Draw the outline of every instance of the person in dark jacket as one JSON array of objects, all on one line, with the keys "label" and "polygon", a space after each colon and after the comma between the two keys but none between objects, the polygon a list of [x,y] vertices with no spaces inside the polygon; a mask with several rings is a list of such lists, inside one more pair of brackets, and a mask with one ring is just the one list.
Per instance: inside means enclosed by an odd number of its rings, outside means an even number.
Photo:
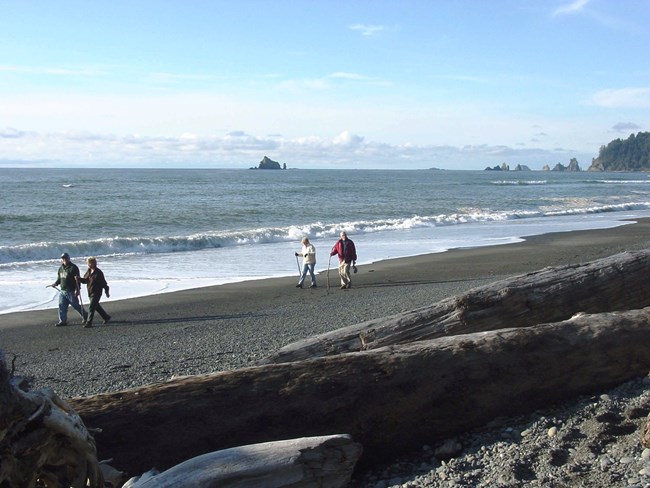
[{"label": "person in dark jacket", "polygon": [[346,232],[344,231],[340,233],[340,238],[331,250],[330,256],[338,255],[339,263],[338,269],[341,282],[341,289],[351,288],[350,266],[355,267],[357,258],[356,249],[354,243],[351,239],[348,239]]},{"label": "person in dark jacket", "polygon": [[47,285],[55,288],[60,284],[59,297],[59,311],[58,309],[59,321],[54,326],[65,326],[67,322],[68,307],[71,305],[81,316],[85,324],[87,315],[81,306],[79,300],[80,291],[79,287],[80,275],[79,268],[71,261],[68,253],[61,254],[61,265],[57,272],[57,280],[51,285]]},{"label": "person in dark jacket", "polygon": [[103,272],[97,266],[97,261],[95,257],[89,257],[86,261],[88,266],[88,270],[80,280],[83,283],[87,284],[87,290],[89,298],[89,312],[85,327],[87,328],[92,327],[93,318],[96,311],[103,319],[105,325],[111,318],[99,303],[104,290],[107,297],[110,297],[109,287],[107,283]]}]

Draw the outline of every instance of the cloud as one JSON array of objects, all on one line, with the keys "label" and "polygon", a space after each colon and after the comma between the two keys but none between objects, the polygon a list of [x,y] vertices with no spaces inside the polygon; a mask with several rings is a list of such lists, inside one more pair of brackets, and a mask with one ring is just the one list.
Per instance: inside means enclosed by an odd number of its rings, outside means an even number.
[{"label": "cloud", "polygon": [[35,75],[68,76],[78,76],[91,77],[105,75],[107,70],[94,67],[73,68],[51,67],[33,67],[4,65],[0,65],[0,72],[4,72]]},{"label": "cloud", "polygon": [[595,93],[589,101],[590,104],[602,107],[611,108],[650,108],[650,87],[640,87],[638,88],[606,89]]},{"label": "cloud", "polygon": [[616,132],[625,132],[637,130],[641,129],[641,127],[637,124],[630,122],[619,122],[612,127],[612,130]]},{"label": "cloud", "polygon": [[565,15],[571,15],[576,14],[582,11],[587,4],[588,4],[590,0],[575,0],[563,5],[555,9],[553,13],[554,16]]},{"label": "cloud", "polygon": [[346,130],[333,137],[308,136],[289,138],[278,136],[255,136],[239,130],[230,131],[224,135],[199,135],[187,132],[177,136],[147,136],[136,134],[121,135],[93,133],[82,131],[51,133],[28,132],[15,129],[5,129],[0,133],[11,137],[0,138],[0,167],[122,167],[247,168],[259,161],[263,154],[272,154],[272,159],[287,163],[288,167],[317,168],[419,168],[437,167],[451,169],[480,169],[504,162],[525,164],[533,168],[576,157],[580,160],[589,160],[594,155],[580,154],[570,150],[547,150],[531,147],[515,148],[504,145],[470,145],[460,146],[442,145],[392,144],[367,140],[364,136]]},{"label": "cloud", "polygon": [[358,80],[362,81],[369,80],[369,77],[362,75],[354,73],[344,72],[334,72],[336,73],[332,73],[327,77],[334,78],[344,79],[351,80]]},{"label": "cloud", "polygon": [[352,30],[360,31],[364,37],[372,37],[384,30],[384,27],[380,25],[355,24],[348,27]]}]

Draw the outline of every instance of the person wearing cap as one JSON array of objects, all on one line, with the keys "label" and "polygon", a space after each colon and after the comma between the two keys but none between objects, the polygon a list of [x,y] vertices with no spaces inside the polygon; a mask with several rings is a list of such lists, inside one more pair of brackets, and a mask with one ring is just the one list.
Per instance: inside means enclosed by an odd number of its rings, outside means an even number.
[{"label": "person wearing cap", "polygon": [[308,272],[309,272],[311,280],[311,284],[310,288],[314,288],[317,286],[314,271],[316,260],[316,249],[306,236],[301,240],[302,246],[301,252],[296,252],[295,256],[303,256],[303,267],[300,279],[296,287],[301,288]]},{"label": "person wearing cap", "polygon": [[352,265],[356,273],[356,262],[357,258],[356,249],[353,241],[347,237],[346,231],[342,231],[340,234],[340,238],[331,250],[330,256],[338,255],[339,263],[338,269],[341,282],[341,289],[351,288],[350,266]]},{"label": "person wearing cap", "polygon": [[55,287],[60,284],[59,299],[59,322],[54,326],[63,326],[67,324],[67,320],[68,306],[70,305],[81,315],[84,324],[87,317],[86,313],[81,307],[79,300],[80,289],[79,287],[80,275],[79,268],[71,261],[68,253],[61,254],[61,265],[58,270],[57,275],[57,279],[53,284],[48,286]]},{"label": "person wearing cap", "polygon": [[101,316],[105,325],[109,322],[111,318],[99,303],[104,290],[107,297],[110,297],[109,288],[102,270],[97,267],[97,261],[95,257],[90,257],[86,259],[88,269],[80,280],[81,283],[87,284],[87,289],[89,300],[89,307],[88,316],[84,328],[91,328],[95,312]]}]

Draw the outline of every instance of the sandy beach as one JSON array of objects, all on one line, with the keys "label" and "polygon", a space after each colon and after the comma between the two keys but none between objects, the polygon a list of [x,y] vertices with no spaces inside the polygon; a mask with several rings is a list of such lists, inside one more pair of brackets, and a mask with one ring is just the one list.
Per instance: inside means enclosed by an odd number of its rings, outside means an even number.
[{"label": "sandy beach", "polygon": [[79,316],[71,309],[68,326],[55,328],[56,309],[0,315],[1,346],[8,363],[14,360],[16,374],[33,378],[33,387],[51,387],[62,397],[82,396],[139,386],[181,375],[206,373],[248,366],[288,343],[347,325],[428,305],[442,299],[503,278],[552,266],[585,262],[629,250],[643,249],[650,246],[650,219],[642,219],[635,223],[612,229],[548,234],[529,238],[520,243],[479,248],[459,249],[446,252],[384,261],[360,267],[350,290],[340,290],[335,266],[329,272],[329,290],[326,271],[319,275],[317,289],[295,289],[297,277],[262,280],[204,288],[105,303],[105,308],[113,318],[110,324],[84,329]]}]

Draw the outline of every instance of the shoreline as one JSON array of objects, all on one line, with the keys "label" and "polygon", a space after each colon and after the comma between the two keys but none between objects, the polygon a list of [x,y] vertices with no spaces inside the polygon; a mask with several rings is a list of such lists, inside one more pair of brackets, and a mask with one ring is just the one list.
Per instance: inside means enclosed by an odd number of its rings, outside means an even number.
[{"label": "shoreline", "polygon": [[506,277],[539,270],[547,267],[582,263],[628,250],[650,248],[650,218],[614,228],[543,234],[525,238],[522,242],[483,247],[453,249],[445,252],[386,260],[360,266],[351,290],[340,290],[336,267],[330,271],[328,291],[326,272],[319,273],[317,289],[295,289],[296,277],[272,278],[219,285],[108,302],[104,306],[113,319],[110,324],[83,329],[78,315],[70,309],[69,326],[56,328],[57,309],[16,312],[0,315],[0,330],[5,358],[9,363],[16,356],[16,375],[34,377],[34,388],[51,387],[62,397],[82,396],[128,388],[168,379],[172,376],[207,373],[249,366],[288,343],[348,325],[421,307]]}]

